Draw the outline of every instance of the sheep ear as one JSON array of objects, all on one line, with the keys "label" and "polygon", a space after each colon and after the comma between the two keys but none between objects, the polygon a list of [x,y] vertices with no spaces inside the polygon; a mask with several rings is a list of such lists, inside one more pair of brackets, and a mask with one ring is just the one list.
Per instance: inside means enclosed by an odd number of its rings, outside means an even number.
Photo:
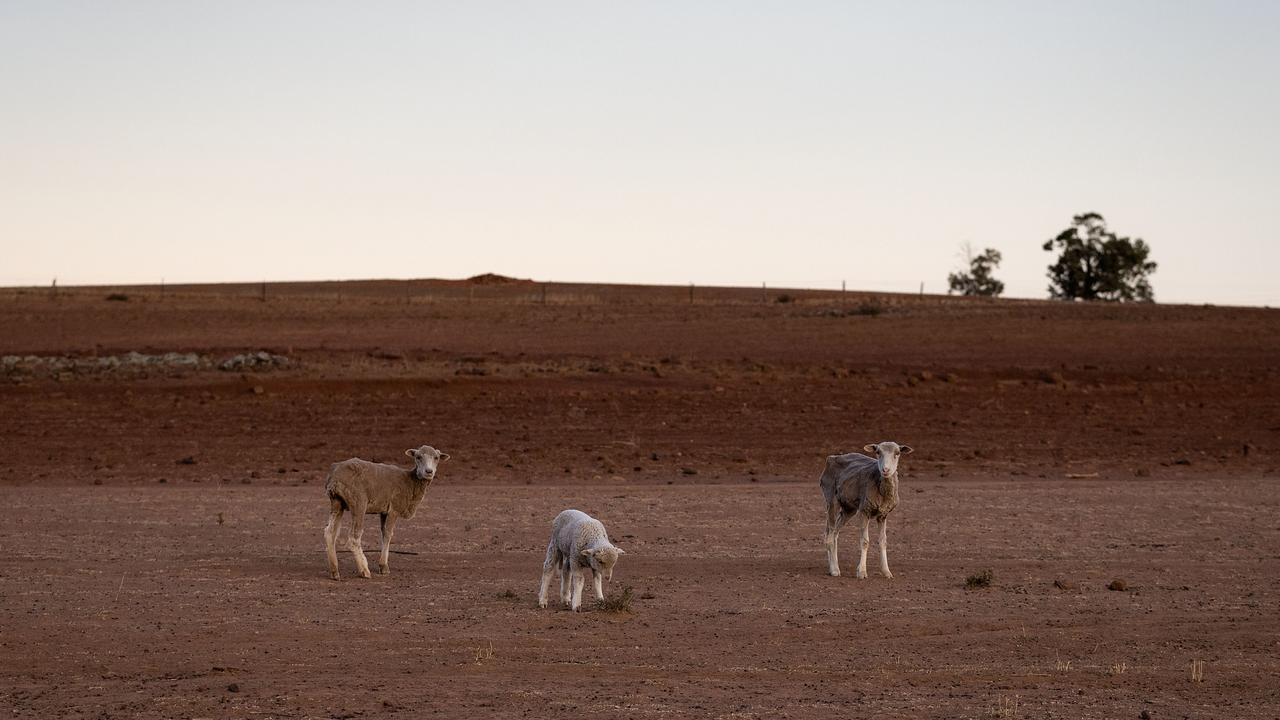
[{"label": "sheep ear", "polygon": [[900,450],[902,454],[909,454],[913,452],[913,448],[908,445],[901,445]]},{"label": "sheep ear", "polygon": [[590,559],[593,557],[594,550],[590,549],[583,549],[580,554],[583,558]]},{"label": "sheep ear", "polygon": [[626,554],[624,550],[616,546],[614,546],[614,548],[617,552],[619,555]]},{"label": "sheep ear", "polygon": [[408,449],[405,451],[405,455],[413,458],[417,459],[418,455],[418,451],[415,449]]},{"label": "sheep ear", "polygon": [[445,453],[440,453],[440,458],[439,458],[441,461],[445,461],[449,460],[451,456],[449,454]]},{"label": "sheep ear", "polygon": [[874,454],[878,452],[878,446],[872,444],[864,445],[862,449],[866,452]]}]

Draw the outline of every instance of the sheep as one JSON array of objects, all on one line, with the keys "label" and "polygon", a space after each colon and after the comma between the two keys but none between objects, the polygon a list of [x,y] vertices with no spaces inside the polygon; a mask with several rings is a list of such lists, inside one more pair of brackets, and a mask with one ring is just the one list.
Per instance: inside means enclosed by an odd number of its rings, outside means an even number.
[{"label": "sheep", "polygon": [[583,571],[589,567],[593,577],[594,590],[597,600],[604,600],[602,580],[610,580],[616,563],[624,551],[610,543],[603,523],[576,509],[567,509],[555,516],[544,563],[538,602],[540,608],[547,608],[547,593],[554,572],[559,568],[561,575],[560,599],[576,613],[580,608],[584,583]]},{"label": "sheep", "polygon": [[839,577],[838,542],[841,527],[850,517],[856,515],[861,525],[861,552],[856,574],[856,578],[867,578],[866,563],[869,544],[869,522],[873,519],[878,520],[881,574],[892,580],[887,557],[887,519],[899,502],[898,483],[898,463],[901,455],[911,454],[913,448],[893,442],[864,445],[863,450],[875,457],[856,453],[828,456],[825,469],[820,478],[820,485],[826,501],[827,516],[825,540],[829,574]]},{"label": "sheep", "polygon": [[389,545],[398,517],[412,518],[427,489],[436,475],[438,463],[451,457],[426,444],[421,448],[405,450],[405,454],[414,460],[414,467],[410,469],[353,458],[333,465],[326,479],[325,489],[330,501],[330,517],[324,531],[329,571],[333,580],[340,579],[335,545],[343,512],[348,509],[352,514],[349,530],[348,546],[355,559],[359,575],[365,578],[372,577],[361,544],[364,514],[379,514],[381,519],[381,553],[379,559],[379,574],[389,574]]}]

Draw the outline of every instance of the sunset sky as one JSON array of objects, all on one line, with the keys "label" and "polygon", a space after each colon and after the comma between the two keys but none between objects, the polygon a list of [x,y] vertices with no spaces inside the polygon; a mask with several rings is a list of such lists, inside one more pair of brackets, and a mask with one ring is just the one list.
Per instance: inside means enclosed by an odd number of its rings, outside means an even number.
[{"label": "sunset sky", "polygon": [[543,280],[820,287],[943,292],[963,241],[1004,252],[999,276],[1013,297],[1045,297],[1050,256],[1040,245],[1085,210],[1104,214],[1115,232],[1147,240],[1160,267],[1152,280],[1158,301],[1280,305],[1280,2],[508,2],[13,2],[0,3],[0,285],[272,280],[350,278],[463,277],[488,271]]}]

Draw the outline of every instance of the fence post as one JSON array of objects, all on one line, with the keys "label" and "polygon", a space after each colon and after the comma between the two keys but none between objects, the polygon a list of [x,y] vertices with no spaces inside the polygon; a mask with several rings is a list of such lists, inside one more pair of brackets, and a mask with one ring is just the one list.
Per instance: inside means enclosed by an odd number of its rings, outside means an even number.
[{"label": "fence post", "polygon": [[547,287],[546,283],[543,283],[541,289],[541,304],[545,305],[547,301]]},{"label": "fence post", "polygon": [[694,284],[691,282],[689,286],[689,303],[693,305],[694,299]]},{"label": "fence post", "polygon": [[264,279],[261,283],[261,289],[260,300],[265,302],[267,298],[267,284]]},{"label": "fence post", "polygon": [[766,283],[762,281],[762,303],[767,304],[767,290]]}]

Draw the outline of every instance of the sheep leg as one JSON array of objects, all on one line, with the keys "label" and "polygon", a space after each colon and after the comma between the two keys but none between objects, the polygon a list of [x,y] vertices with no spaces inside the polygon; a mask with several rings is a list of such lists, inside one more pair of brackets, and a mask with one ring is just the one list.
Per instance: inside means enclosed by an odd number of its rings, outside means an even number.
[{"label": "sheep leg", "polygon": [[890,580],[894,577],[889,568],[887,556],[887,516],[879,520],[879,538],[880,558],[881,574]]},{"label": "sheep leg", "polygon": [[572,611],[577,612],[581,605],[582,595],[585,579],[583,572],[579,567],[574,569],[572,581],[572,594],[573,592],[571,607]]},{"label": "sheep leg", "polygon": [[336,541],[343,512],[342,502],[335,498],[331,502],[330,518],[324,530],[327,558],[330,573],[332,580],[339,580],[340,577],[336,549]]},{"label": "sheep leg", "polygon": [[379,562],[379,574],[389,574],[389,548],[398,516],[385,513],[380,514],[381,524],[381,552]]},{"label": "sheep leg", "polygon": [[867,578],[866,564],[869,545],[870,518],[859,512],[858,520],[861,526],[860,547],[860,559],[856,571],[856,578]]},{"label": "sheep leg", "polygon": [[840,530],[849,517],[837,502],[828,505],[828,515],[825,542],[827,553],[829,575],[840,576],[838,556],[838,543]]},{"label": "sheep leg", "polygon": [[561,568],[561,590],[560,594],[562,603],[567,606],[572,603],[571,586],[573,572],[570,558],[564,556]]},{"label": "sheep leg", "polygon": [[[552,578],[555,572],[560,559],[556,546],[554,537],[548,546],[544,563],[538,600],[539,607],[543,608],[547,607],[547,595]],[[563,598],[563,590],[561,595]]]},{"label": "sheep leg", "polygon": [[361,577],[370,578],[371,574],[367,560],[362,547],[362,536],[364,515],[362,511],[352,508],[352,518],[349,530],[348,546],[355,559],[358,573]]},{"label": "sheep leg", "polygon": [[602,587],[602,574],[594,571],[592,571],[595,596],[597,600],[601,601],[605,600]]}]

